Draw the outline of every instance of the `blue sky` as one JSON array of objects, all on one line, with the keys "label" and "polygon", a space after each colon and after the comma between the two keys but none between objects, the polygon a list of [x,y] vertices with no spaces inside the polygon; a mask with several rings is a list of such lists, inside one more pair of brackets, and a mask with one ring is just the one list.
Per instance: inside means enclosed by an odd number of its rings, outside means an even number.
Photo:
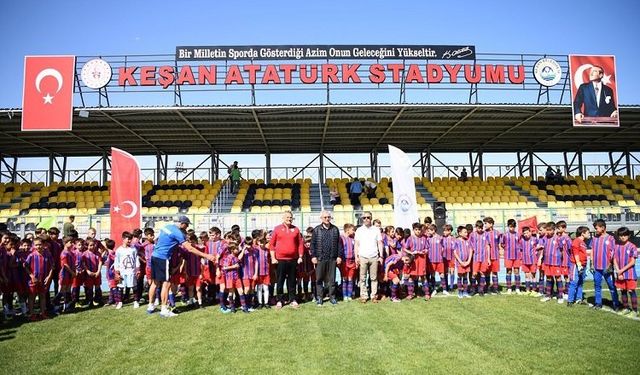
[{"label": "blue sky", "polygon": [[[23,57],[32,54],[63,54],[86,55],[174,53],[175,45],[341,44],[474,44],[478,52],[570,54],[616,54],[619,100],[621,104],[640,104],[640,75],[637,67],[640,57],[637,38],[640,34],[640,3],[633,1],[566,1],[550,2],[528,1],[462,1],[458,2],[412,1],[335,1],[313,2],[286,1],[272,2],[254,1],[234,2],[190,1],[177,2],[113,1],[4,1],[0,6],[0,40],[2,47],[0,62],[0,108],[21,107]],[[366,155],[361,163],[368,164]]]}]

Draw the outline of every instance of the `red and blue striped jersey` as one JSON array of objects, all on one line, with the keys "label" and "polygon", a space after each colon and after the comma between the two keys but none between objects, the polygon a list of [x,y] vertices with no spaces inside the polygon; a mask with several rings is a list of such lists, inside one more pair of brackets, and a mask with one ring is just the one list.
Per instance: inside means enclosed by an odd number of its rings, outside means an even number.
[{"label": "red and blue striped jersey", "polygon": [[172,251],[169,260],[170,273],[173,274],[180,273],[180,270],[178,269],[174,271],[175,268],[179,267],[184,257],[184,255],[182,247],[178,245],[177,248]]},{"label": "red and blue striped jersey", "polygon": [[61,268],[59,278],[70,278],[71,274],[65,266],[68,266],[71,270],[76,271],[76,255],[72,250],[64,249],[61,254],[60,257]]},{"label": "red and blue striped jersey", "polygon": [[399,254],[394,254],[389,256],[385,259],[384,263],[385,271],[389,266],[389,271],[393,272],[397,274],[401,273],[404,265],[404,263],[402,260],[402,256]]},{"label": "red and blue striped jersey", "polygon": [[258,265],[258,276],[265,276],[270,274],[270,255],[269,250],[260,246],[253,249],[256,256],[256,261]]},{"label": "red and blue striped jersey", "polygon": [[11,252],[7,252],[7,277],[9,281],[9,285],[24,285],[28,278],[24,270],[24,263],[27,255],[23,252],[14,249],[13,255]]},{"label": "red and blue striped jersey", "polygon": [[226,242],[222,241],[223,240],[219,240],[217,241],[209,241],[207,245],[207,247],[211,253],[216,255],[219,263],[222,261],[223,256],[226,252],[227,247]]},{"label": "red and blue striped jersey", "polygon": [[592,248],[592,265],[594,269],[599,270],[604,270],[608,268],[611,260],[613,256],[613,252],[615,241],[613,237],[606,233],[599,236],[596,235],[592,236],[591,246]]},{"label": "red and blue striped jersey", "polygon": [[479,232],[475,231],[470,234],[469,241],[474,251],[474,262],[484,262],[487,260],[487,256],[486,252],[487,246],[490,246],[491,238],[487,232],[477,233]]},{"label": "red and blue striped jersey", "polygon": [[151,260],[154,248],[154,243],[152,242],[145,241],[142,246],[143,246],[144,252],[144,256],[146,260],[145,269],[149,271],[151,271]]},{"label": "red and blue striped jersey", "polygon": [[[239,259],[235,255],[227,253],[221,260],[221,267],[227,267],[239,264]],[[235,280],[239,278],[239,268],[227,270],[223,270],[223,274],[226,279],[231,279]]]},{"label": "red and blue striped jersey", "polygon": [[115,262],[115,251],[113,250],[108,250],[106,258],[104,262],[104,264],[107,270],[107,280],[111,281],[115,279],[115,270],[114,266]]},{"label": "red and blue striped jersey", "polygon": [[528,265],[532,265],[537,264],[538,260],[538,239],[535,237],[531,237],[528,239],[521,237],[519,241],[518,246],[521,252],[523,264]]},{"label": "red and blue striped jersey", "polygon": [[37,251],[33,251],[26,257],[25,263],[30,274],[33,274],[38,281],[43,282],[44,280],[52,269],[53,261],[50,252],[46,251],[40,253]]},{"label": "red and blue striped jersey", "polygon": [[456,239],[456,238],[450,235],[448,236],[442,237],[442,242],[444,249],[444,258],[448,260],[454,260],[453,251]]},{"label": "red and blue striped jersey", "polygon": [[489,244],[490,246],[490,260],[498,260],[500,257],[500,253],[499,255],[500,250],[499,246],[502,241],[502,234],[498,231],[494,229],[485,232],[489,235],[490,240]]},{"label": "red and blue striped jersey", "polygon": [[397,239],[394,237],[389,237],[388,240],[388,247],[389,255],[399,254],[401,252],[402,248],[402,241]]},{"label": "red and blue striped jersey", "polygon": [[354,248],[355,244],[355,238],[344,235],[340,236],[343,245],[344,259],[347,260],[354,260],[355,258],[355,252]]},{"label": "red and blue striped jersey", "polygon": [[72,251],[74,252],[75,258],[75,265],[74,265],[76,273],[81,274],[79,273],[84,272],[84,266],[82,263],[83,252],[79,251],[74,248]]},{"label": "red and blue striped jersey", "polygon": [[98,271],[98,267],[100,260],[100,255],[91,251],[87,250],[82,253],[82,257],[83,269],[92,272],[96,272]]},{"label": "red and blue striped jersey", "polygon": [[252,247],[248,247],[245,251],[244,255],[242,259],[242,275],[244,279],[251,279],[255,273],[256,262],[257,258],[255,249]]},{"label": "red and blue striped jersey", "polygon": [[635,261],[638,255],[638,250],[636,246],[632,243],[628,241],[625,245],[619,244],[614,245],[614,256],[617,262],[619,270],[627,265],[634,258],[634,265],[622,274],[625,280],[637,280],[637,276],[635,268]]},{"label": "red and blue striped jersey", "polygon": [[560,240],[557,236],[553,235],[552,237],[545,236],[539,240],[539,245],[544,246],[543,253],[543,264],[550,266],[562,266],[563,252],[561,245]]},{"label": "red and blue striped jersey", "polygon": [[428,245],[427,238],[423,236],[418,237],[413,235],[407,238],[404,245],[406,249],[410,251],[415,253],[416,255],[421,254],[426,254],[428,250]]},{"label": "red and blue striped jersey", "polygon": [[443,252],[444,248],[443,243],[443,239],[439,234],[435,234],[431,237],[427,237],[428,256],[431,263],[439,263],[443,262]]},{"label": "red and blue striped jersey", "polygon": [[507,231],[502,237],[502,244],[504,248],[504,258],[511,260],[518,260],[522,259],[522,255],[521,250],[518,245],[519,236],[517,232]]},{"label": "red and blue striped jersey", "polygon": [[571,253],[572,241],[570,237],[566,234],[562,234],[564,235],[557,235],[563,256],[562,262],[562,266],[564,267],[568,267],[570,256],[571,258]]},{"label": "red and blue striped jersey", "polygon": [[[183,255],[185,262],[185,268],[187,276],[192,277],[196,277],[201,275],[202,268],[200,258],[198,255],[192,253],[184,248]],[[199,251],[205,250],[197,245],[195,246]]]},{"label": "red and blue striped jersey", "polygon": [[[473,249],[473,245],[471,243],[468,239],[459,238],[455,241],[453,249],[455,254],[457,254],[460,259],[465,262],[469,260],[470,255]],[[457,266],[461,266],[460,262],[456,261]]]}]

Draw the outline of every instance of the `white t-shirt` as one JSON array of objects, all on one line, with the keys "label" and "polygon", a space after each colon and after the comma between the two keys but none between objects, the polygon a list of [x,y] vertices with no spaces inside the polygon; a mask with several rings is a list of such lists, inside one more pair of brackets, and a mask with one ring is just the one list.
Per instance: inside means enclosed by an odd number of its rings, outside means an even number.
[{"label": "white t-shirt", "polygon": [[378,241],[381,241],[381,236],[380,229],[373,225],[367,227],[363,225],[356,230],[355,237],[355,241],[359,243],[359,257],[371,258],[379,256],[378,247]]}]

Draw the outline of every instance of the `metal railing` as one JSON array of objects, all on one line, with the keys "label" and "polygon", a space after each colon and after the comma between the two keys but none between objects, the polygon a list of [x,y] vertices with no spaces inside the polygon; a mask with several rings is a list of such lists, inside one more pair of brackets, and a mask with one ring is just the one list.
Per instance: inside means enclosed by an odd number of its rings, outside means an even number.
[{"label": "metal railing", "polygon": [[[590,226],[595,219],[602,218],[610,225],[609,229],[614,230],[621,226],[626,226],[635,231],[640,231],[640,212],[633,212],[626,208],[594,207],[585,209],[526,208],[520,209],[494,209],[490,208],[469,210],[456,209],[447,211],[447,222],[456,225],[472,224],[477,220],[490,216],[495,220],[496,229],[506,231],[506,224],[509,219],[521,220],[535,215],[540,222],[565,220],[571,232],[579,225]],[[205,214],[186,214],[194,224],[190,227],[198,232],[207,230],[213,226],[219,227],[223,232],[230,230],[233,224],[240,225],[244,235],[249,235],[253,229],[271,229],[282,222],[282,213],[253,213],[249,212],[233,213],[212,212]],[[75,228],[81,236],[86,234],[89,228],[94,227],[101,238],[109,237],[110,215],[75,215]],[[8,219],[9,229],[21,235],[34,230],[41,221],[51,219],[51,216],[19,216]],[[303,230],[310,226],[317,226],[320,222],[320,211],[302,212],[293,212],[295,225]],[[342,212],[335,211],[334,216],[334,223],[339,227],[346,223],[359,223],[362,211]],[[155,216],[143,216],[142,226],[159,228],[173,221],[174,215],[157,215]],[[383,226],[393,224],[393,211],[373,211],[373,217],[381,219]],[[66,217],[58,216],[54,222],[61,228]],[[428,216],[433,217],[432,211],[419,211],[421,218]]]}]

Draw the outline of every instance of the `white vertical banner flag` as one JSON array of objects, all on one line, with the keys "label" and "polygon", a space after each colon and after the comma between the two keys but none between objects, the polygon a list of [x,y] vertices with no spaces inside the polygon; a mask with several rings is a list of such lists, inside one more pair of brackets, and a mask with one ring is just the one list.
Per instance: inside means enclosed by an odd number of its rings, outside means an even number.
[{"label": "white vertical banner flag", "polygon": [[394,199],[394,222],[395,227],[411,228],[413,223],[419,222],[419,217],[417,207],[416,194],[413,169],[412,164],[408,156],[401,150],[393,146],[389,145],[389,151],[391,168]]}]

